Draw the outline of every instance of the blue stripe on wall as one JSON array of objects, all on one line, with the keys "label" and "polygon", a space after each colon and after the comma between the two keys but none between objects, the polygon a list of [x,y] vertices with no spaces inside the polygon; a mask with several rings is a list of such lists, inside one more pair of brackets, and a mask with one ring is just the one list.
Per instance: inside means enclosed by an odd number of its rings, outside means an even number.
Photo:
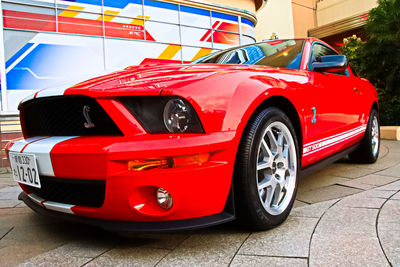
[{"label": "blue stripe on wall", "polygon": [[199,15],[208,16],[209,18],[210,14],[210,11],[202,9],[191,7],[185,6],[181,6],[180,9],[181,12],[183,12],[195,14]]},{"label": "blue stripe on wall", "polygon": [[26,51],[34,44],[32,43],[26,43],[23,47],[8,60],[7,60],[6,64],[6,68],[7,68],[12,64]]},{"label": "blue stripe on wall", "polygon": [[150,0],[144,0],[144,4],[145,6],[149,6],[161,8],[167,9],[174,10],[178,11],[178,5],[169,3],[156,1]]},{"label": "blue stripe on wall", "polygon": [[[117,0],[104,0],[104,6],[112,7],[116,8],[120,8],[122,9],[126,7],[127,5],[131,3],[134,4],[142,5],[142,0],[121,0],[123,1]],[[101,3],[100,4],[101,6]]]},{"label": "blue stripe on wall", "polygon": [[250,20],[243,18],[241,18],[241,22],[248,25],[252,27],[254,27],[253,21],[252,23]]},{"label": "blue stripe on wall", "polygon": [[212,17],[217,18],[219,18],[232,21],[238,22],[238,18],[237,16],[229,15],[223,13],[217,12],[212,12]]}]

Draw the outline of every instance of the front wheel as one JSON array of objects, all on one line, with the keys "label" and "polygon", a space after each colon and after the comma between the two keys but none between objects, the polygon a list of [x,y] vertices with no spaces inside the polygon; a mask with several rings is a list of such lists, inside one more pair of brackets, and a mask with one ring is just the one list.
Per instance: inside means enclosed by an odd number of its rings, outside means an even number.
[{"label": "front wheel", "polygon": [[264,110],[257,115],[246,128],[243,134],[238,153],[235,171],[235,189],[237,204],[237,212],[239,221],[249,228],[256,230],[265,230],[276,226],[282,223],[288,216],[295,200],[299,162],[298,143],[293,126],[289,118],[281,110],[271,107]]}]

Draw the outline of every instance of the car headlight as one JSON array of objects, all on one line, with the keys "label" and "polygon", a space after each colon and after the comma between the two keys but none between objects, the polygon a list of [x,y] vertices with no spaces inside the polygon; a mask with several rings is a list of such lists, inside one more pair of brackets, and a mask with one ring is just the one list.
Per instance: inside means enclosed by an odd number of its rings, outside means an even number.
[{"label": "car headlight", "polygon": [[130,97],[121,97],[120,100],[135,117],[148,133],[205,133],[199,119],[192,105],[186,100],[180,97],[174,96],[134,96]]}]

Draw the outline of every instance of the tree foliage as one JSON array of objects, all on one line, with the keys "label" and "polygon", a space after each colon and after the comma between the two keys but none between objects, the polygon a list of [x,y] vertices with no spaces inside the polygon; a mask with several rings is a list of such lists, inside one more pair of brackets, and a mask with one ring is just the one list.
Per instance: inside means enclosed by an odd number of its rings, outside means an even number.
[{"label": "tree foliage", "polygon": [[370,11],[368,20],[365,29],[369,39],[365,42],[354,36],[344,39],[345,45],[342,53],[347,56],[352,67],[358,72],[360,76],[367,78],[378,90],[380,98],[380,103],[381,121],[383,125],[400,125],[400,27],[400,0],[378,0],[379,5]]}]

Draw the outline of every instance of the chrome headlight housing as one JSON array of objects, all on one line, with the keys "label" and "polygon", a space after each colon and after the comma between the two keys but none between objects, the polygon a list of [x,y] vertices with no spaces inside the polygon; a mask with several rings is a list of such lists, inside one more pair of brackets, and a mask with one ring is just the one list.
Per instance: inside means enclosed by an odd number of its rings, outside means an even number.
[{"label": "chrome headlight housing", "polygon": [[190,103],[183,98],[175,96],[133,96],[131,97],[121,97],[120,100],[135,117],[147,132],[154,134],[161,133],[205,133],[196,112]]}]

